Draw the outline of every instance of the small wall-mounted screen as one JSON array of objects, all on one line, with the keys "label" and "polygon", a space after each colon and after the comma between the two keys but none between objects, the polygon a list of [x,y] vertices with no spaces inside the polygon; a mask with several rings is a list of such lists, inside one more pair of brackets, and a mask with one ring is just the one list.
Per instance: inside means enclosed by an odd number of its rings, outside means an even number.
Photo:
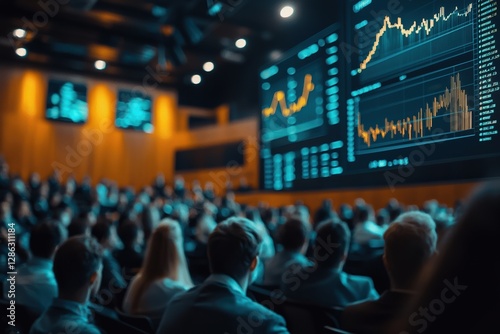
[{"label": "small wall-mounted screen", "polygon": [[46,106],[46,118],[52,120],[81,124],[86,122],[88,118],[87,89],[86,84],[79,83],[63,80],[54,80],[50,79],[48,83],[48,88]]},{"label": "small wall-mounted screen", "polygon": [[153,132],[152,117],[152,100],[150,96],[130,90],[119,90],[116,111],[116,119],[115,124],[118,128],[129,129],[151,133]]}]

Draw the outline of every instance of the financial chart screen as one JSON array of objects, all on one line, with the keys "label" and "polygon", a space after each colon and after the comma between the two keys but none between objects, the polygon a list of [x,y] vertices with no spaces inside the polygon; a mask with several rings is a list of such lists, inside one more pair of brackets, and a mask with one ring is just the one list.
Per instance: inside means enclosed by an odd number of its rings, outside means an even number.
[{"label": "financial chart screen", "polygon": [[339,26],[332,26],[292,50],[280,61],[263,69],[260,73],[261,83],[261,153],[263,186],[265,189],[282,190],[311,186],[319,180],[342,174],[343,170],[340,161],[344,144],[340,123],[340,117],[343,101],[341,89],[342,76],[341,67],[343,59],[340,54],[339,43],[341,39]]},{"label": "financial chart screen", "polygon": [[[263,161],[264,188],[276,190],[289,189],[307,189],[381,185],[393,186],[407,183],[480,178],[500,175],[499,111],[497,106],[499,86],[498,21],[498,1],[485,0],[399,1],[360,0],[347,2],[346,32],[339,32],[339,76],[338,92],[339,100],[335,124],[325,121],[317,129],[295,137],[296,141],[285,143],[272,135],[265,136],[266,132],[274,133],[263,119],[262,126],[262,144],[268,139],[272,140],[262,153]],[[310,173],[308,181],[299,174],[300,166],[295,162],[293,181],[280,185],[280,175],[276,170],[276,162],[281,160],[286,174],[286,168],[290,168],[285,156],[276,158],[282,144],[287,146],[287,152],[302,151],[312,137],[339,144],[337,152],[325,151],[329,153],[328,161],[332,164],[332,153],[337,153],[336,166],[330,165],[329,173],[323,173],[322,163],[325,158],[321,146],[313,147],[317,158],[318,173]],[[263,109],[262,115],[285,115],[281,104],[274,101],[286,101],[287,94],[277,94],[270,109]],[[323,87],[327,89],[328,67],[323,65],[322,73],[315,74],[317,78],[323,76]],[[277,91],[283,78],[276,75],[274,80],[269,82],[272,91]],[[296,68],[296,73],[314,72],[309,63]],[[326,109],[329,102],[327,93],[324,98],[313,107]],[[272,156],[273,180],[266,166],[266,156]],[[300,161],[299,165],[307,165],[311,171],[313,155],[309,149],[308,162]],[[304,103],[290,104],[289,110],[299,109]],[[263,101],[271,99],[266,92],[262,92]],[[313,120],[312,115],[299,123],[304,124]],[[321,60],[325,65],[326,53]],[[286,61],[298,61],[292,57]]]},{"label": "financial chart screen", "polygon": [[77,83],[69,81],[49,79],[46,104],[46,119],[81,124],[86,122],[88,118],[87,91],[87,86],[81,83]]},{"label": "financial chart screen", "polygon": [[143,94],[139,92],[131,90],[119,90],[116,108],[116,118],[115,123],[118,128],[135,130],[149,133],[153,133],[152,116],[152,101],[151,96]]}]

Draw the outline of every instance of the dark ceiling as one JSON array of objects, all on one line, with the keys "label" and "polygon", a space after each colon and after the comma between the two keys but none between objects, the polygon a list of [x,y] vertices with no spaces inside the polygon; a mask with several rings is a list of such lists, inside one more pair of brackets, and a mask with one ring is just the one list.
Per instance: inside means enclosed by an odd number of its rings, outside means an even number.
[{"label": "dark ceiling", "polygon": [[[259,68],[271,60],[271,54],[275,55],[292,47],[316,32],[337,21],[339,17],[339,0],[160,0],[11,0],[2,2],[0,6],[0,62],[5,63],[25,64],[55,71],[77,73],[115,80],[120,80],[143,83],[146,77],[148,85],[178,89],[180,104],[212,107],[220,103],[235,100],[251,103],[256,95]],[[278,12],[284,4],[292,4],[296,12],[290,19],[282,19]],[[205,61],[214,61],[216,68],[212,73],[204,73],[202,67]],[[24,28],[29,32],[25,38],[19,39],[12,36],[15,28]],[[106,60],[107,68],[100,72],[94,68],[94,62],[98,59]],[[202,83],[197,86],[191,84],[190,79],[193,74],[202,74]],[[28,55],[23,58],[16,56],[15,49],[22,46],[28,50]],[[238,38],[245,38],[248,42],[246,47],[239,50],[234,43]],[[215,5],[222,11],[211,16],[208,9]]]}]

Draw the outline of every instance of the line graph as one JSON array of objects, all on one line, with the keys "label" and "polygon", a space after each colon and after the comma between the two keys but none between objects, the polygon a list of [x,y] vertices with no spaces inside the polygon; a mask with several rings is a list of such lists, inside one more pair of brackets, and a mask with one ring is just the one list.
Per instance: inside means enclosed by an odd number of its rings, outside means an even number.
[{"label": "line graph", "polygon": [[[355,29],[353,43],[359,47],[356,58],[351,63],[351,77],[357,77],[360,86],[370,84],[375,80],[383,80],[394,75],[399,76],[402,72],[413,71],[426,67],[430,64],[435,63],[459,56],[469,54],[474,46],[474,27],[477,23],[477,3],[466,2],[461,4],[450,2],[448,6],[434,7],[434,2],[429,2],[424,5],[406,10],[405,15],[395,16],[385,15],[377,18],[378,23],[370,34],[362,29]],[[356,18],[356,22],[367,18],[366,13]]]},{"label": "line graph", "polygon": [[309,94],[316,88],[312,80],[312,74],[306,74],[304,78],[302,95],[300,96],[296,102],[292,102],[288,107],[285,92],[281,90],[274,93],[274,94],[270,107],[262,109],[262,114],[266,117],[268,117],[275,114],[279,105],[282,114],[284,117],[288,117],[295,113],[300,112],[303,108],[307,106],[309,101]]},{"label": "line graph", "polygon": [[[445,89],[443,93],[435,97],[431,103],[427,103],[425,107],[421,108],[415,115],[401,119],[396,121],[385,118],[383,126],[377,124],[366,129],[362,121],[360,114],[358,112],[358,135],[369,148],[378,140],[386,138],[394,139],[398,135],[402,138],[410,141],[414,139],[421,138],[429,135],[434,126],[434,121],[436,117],[449,116],[449,132],[457,132],[469,130],[473,128],[473,112],[469,111],[468,100],[468,96],[466,90],[462,88],[460,73],[450,77],[450,85]],[[449,114],[438,114],[443,110],[447,111]]]},{"label": "line graph", "polygon": [[398,30],[403,37],[408,38],[424,33],[429,36],[434,29],[442,30],[449,28],[443,25],[439,26],[439,23],[445,23],[450,21],[455,16],[459,18],[462,17],[467,18],[471,14],[473,7],[472,3],[467,6],[467,8],[462,14],[457,6],[450,14],[446,15],[445,11],[446,11],[445,7],[441,7],[439,13],[435,14],[432,19],[422,19],[419,25],[416,21],[406,30],[400,16],[397,18],[396,23],[392,23],[390,17],[386,16],[382,27],[375,37],[375,41],[371,49],[366,57],[359,66],[358,71],[360,73],[367,68],[367,65],[371,62],[373,57],[377,52],[381,43],[381,39],[385,36],[388,31],[393,29]]}]

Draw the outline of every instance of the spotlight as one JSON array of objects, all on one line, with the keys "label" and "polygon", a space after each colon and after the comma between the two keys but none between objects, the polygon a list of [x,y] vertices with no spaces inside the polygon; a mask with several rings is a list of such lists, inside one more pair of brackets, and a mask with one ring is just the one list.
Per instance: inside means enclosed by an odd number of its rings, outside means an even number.
[{"label": "spotlight", "polygon": [[205,62],[203,65],[203,70],[207,72],[210,72],[214,70],[214,66],[215,67],[213,62]]},{"label": "spotlight", "polygon": [[94,64],[95,68],[98,70],[103,70],[105,69],[107,64],[106,63],[105,61],[101,60],[96,60]]},{"label": "spotlight", "polygon": [[21,39],[25,37],[26,37],[26,30],[18,28],[13,31],[13,36],[19,39]]},{"label": "spotlight", "polygon": [[197,74],[191,77],[191,82],[195,85],[197,85],[201,83],[201,76]]},{"label": "spotlight", "polygon": [[15,51],[18,56],[21,57],[25,57],[27,55],[27,51],[26,48],[22,47],[21,48],[17,48]]},{"label": "spotlight", "polygon": [[245,39],[241,38],[239,39],[235,42],[235,46],[240,49],[245,47],[247,43]]},{"label": "spotlight", "polygon": [[283,7],[282,8],[280,12],[280,16],[283,18],[288,18],[292,16],[294,12],[294,8],[288,5]]}]

